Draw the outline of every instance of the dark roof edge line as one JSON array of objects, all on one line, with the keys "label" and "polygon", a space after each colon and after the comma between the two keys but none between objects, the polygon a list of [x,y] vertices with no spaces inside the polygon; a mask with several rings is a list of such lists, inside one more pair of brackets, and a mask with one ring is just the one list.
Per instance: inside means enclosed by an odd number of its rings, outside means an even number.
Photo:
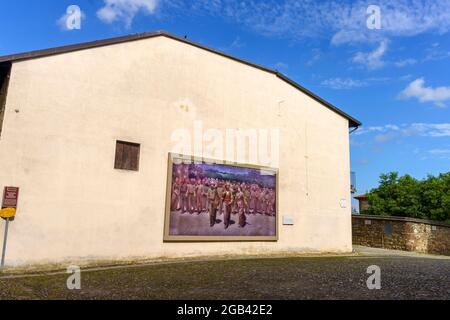
[{"label": "dark roof edge line", "polygon": [[278,77],[284,81],[298,89],[313,99],[320,103],[324,105],[333,111],[346,118],[349,120],[351,129],[352,128],[356,128],[361,126],[362,124],[360,121],[354,118],[340,109],[325,100],[312,92],[291,79],[284,75],[284,74],[277,72],[277,77]]},{"label": "dark roof edge line", "polygon": [[349,120],[349,128],[355,128],[361,126],[361,122],[357,120],[333,105],[318,96],[278,71],[251,62],[240,58],[235,57],[220,51],[178,36],[172,34],[165,31],[158,31],[154,32],[150,32],[134,34],[125,36],[77,44],[27,52],[0,57],[0,63],[5,62],[10,62],[21,61],[36,58],[44,57],[93,48],[134,41],[160,36],[164,36],[171,39],[182,42],[219,55],[275,75],[280,79],[286,82],[328,108]]},{"label": "dark roof edge line", "polygon": [[0,56],[0,63],[9,61],[13,62],[26,60],[36,58],[44,57],[66,53],[88,49],[117,44],[139,40],[158,36],[164,34],[161,30],[156,32],[151,32],[135,34],[124,36],[112,38],[93,41],[76,44],[57,47],[46,49],[37,50],[15,54],[4,56]]},{"label": "dark roof edge line", "polygon": [[162,35],[182,42],[187,43],[200,48],[225,57],[234,60],[273,74],[282,80],[286,82],[315,100],[329,108],[345,118],[349,119],[350,128],[354,128],[358,127],[362,125],[362,123],[341,110],[325,100],[321,98],[309,90],[297,83],[285,75],[276,70],[265,67],[248,61],[240,58],[234,57],[230,55],[195,42],[173,35],[169,33],[162,32]]}]

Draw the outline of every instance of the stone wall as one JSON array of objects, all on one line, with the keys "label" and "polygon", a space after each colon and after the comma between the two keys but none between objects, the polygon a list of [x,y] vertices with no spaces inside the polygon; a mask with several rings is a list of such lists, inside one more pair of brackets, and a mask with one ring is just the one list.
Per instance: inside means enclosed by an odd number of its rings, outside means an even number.
[{"label": "stone wall", "polygon": [[372,247],[435,254],[450,255],[450,226],[439,222],[399,217],[387,217],[360,215],[354,215],[352,218],[353,244]]}]

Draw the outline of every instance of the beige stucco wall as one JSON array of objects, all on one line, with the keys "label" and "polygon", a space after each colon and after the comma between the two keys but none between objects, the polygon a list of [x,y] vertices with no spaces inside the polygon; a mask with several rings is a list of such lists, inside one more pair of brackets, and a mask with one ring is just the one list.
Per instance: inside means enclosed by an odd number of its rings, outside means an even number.
[{"label": "beige stucco wall", "polygon": [[[337,114],[271,74],[172,39],[158,37],[149,39],[14,63],[9,87],[3,131],[0,141],[0,188],[8,185],[21,187],[18,214],[10,226],[7,259],[9,265],[54,262],[83,258],[94,259],[123,259],[137,257],[173,257],[177,256],[291,251],[296,252],[351,251],[351,227],[348,120]],[[205,129],[217,128],[223,132],[228,128],[280,128],[280,171],[279,214],[295,217],[295,226],[283,226],[279,220],[279,242],[175,243],[163,243],[167,158],[174,145],[171,136],[176,129],[185,128],[193,132],[193,120],[201,120]],[[116,139],[141,143],[140,172],[129,172],[113,170]],[[340,207],[340,199],[347,199],[347,208]],[[0,236],[4,236],[2,220]]]}]

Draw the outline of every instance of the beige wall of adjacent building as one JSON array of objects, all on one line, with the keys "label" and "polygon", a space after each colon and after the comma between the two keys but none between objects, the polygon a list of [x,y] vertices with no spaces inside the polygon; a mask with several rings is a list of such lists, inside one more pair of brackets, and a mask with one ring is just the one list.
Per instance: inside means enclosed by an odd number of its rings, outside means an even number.
[{"label": "beige wall of adjacent building", "polygon": [[[3,130],[0,140],[0,187],[9,185],[21,187],[17,218],[10,225],[7,258],[8,265],[16,265],[86,259],[118,259],[271,252],[351,252],[351,213],[348,120],[334,112],[270,73],[187,44],[164,37],[147,39],[18,62],[12,66]],[[176,144],[171,138],[174,131],[184,128],[193,133],[195,120],[200,121],[205,129],[219,129],[224,135],[227,128],[280,129],[279,188],[279,215],[293,216],[294,226],[283,226],[279,218],[279,242],[167,243],[163,241],[168,154]],[[141,144],[140,171],[136,172],[114,170],[115,140],[124,140]],[[347,200],[346,209],[340,206],[342,198]],[[2,220],[0,236],[4,236]]]}]

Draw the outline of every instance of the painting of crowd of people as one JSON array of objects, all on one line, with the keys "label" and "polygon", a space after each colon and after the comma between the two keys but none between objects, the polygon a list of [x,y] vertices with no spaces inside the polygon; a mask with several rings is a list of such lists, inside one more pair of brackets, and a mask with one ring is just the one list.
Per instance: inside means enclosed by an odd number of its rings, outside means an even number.
[{"label": "painting of crowd of people", "polygon": [[220,164],[195,163],[187,164],[177,164],[173,163],[170,192],[171,235],[228,235],[275,236],[277,207],[276,208],[276,173],[268,174],[258,169]]}]

